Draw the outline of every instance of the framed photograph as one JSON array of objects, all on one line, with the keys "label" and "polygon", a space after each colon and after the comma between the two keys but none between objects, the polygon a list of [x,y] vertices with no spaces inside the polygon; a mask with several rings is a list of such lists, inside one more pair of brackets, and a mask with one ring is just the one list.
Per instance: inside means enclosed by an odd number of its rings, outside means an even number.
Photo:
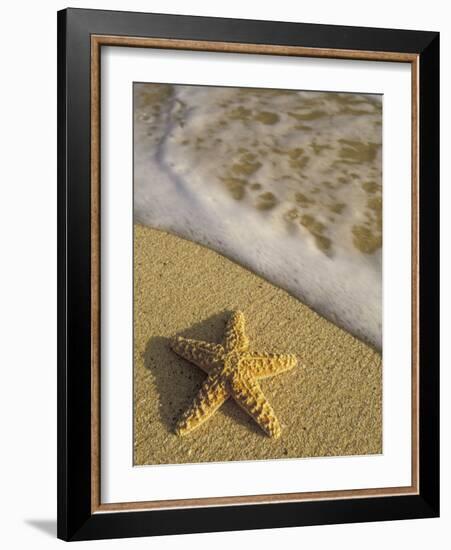
[{"label": "framed photograph", "polygon": [[58,195],[59,199],[58,537],[75,540],[433,517],[439,514],[438,268],[439,134],[439,34],[430,32],[90,10],[68,9],[58,13]]}]

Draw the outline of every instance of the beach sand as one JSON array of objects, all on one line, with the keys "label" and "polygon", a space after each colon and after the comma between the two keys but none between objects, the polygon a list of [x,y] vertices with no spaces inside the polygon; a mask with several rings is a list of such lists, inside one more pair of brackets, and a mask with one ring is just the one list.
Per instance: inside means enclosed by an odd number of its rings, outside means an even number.
[{"label": "beach sand", "polygon": [[[134,465],[190,463],[285,458],[378,454],[382,452],[382,357],[370,347],[323,318],[284,291],[210,249],[173,235],[141,225],[135,225],[134,294]],[[275,441],[267,437],[253,420],[230,399],[201,427],[185,437],[175,435],[173,429],[180,414],[190,405],[206,375],[196,366],[182,359],[170,349],[169,339],[177,334],[218,343],[222,340],[225,324],[231,312],[237,309],[244,311],[251,350],[279,353],[296,353],[299,365],[291,371],[261,381],[261,387],[273,407],[282,426],[282,436]]]}]

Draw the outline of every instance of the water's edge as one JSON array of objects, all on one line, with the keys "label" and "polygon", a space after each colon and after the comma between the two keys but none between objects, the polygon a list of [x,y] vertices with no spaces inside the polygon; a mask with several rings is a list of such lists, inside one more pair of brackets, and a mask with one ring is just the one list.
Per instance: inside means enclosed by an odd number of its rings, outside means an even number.
[{"label": "water's edge", "polygon": [[136,222],[171,232],[209,247],[283,288],[322,315],[380,350],[382,346],[381,327],[381,247],[382,243],[381,194],[381,99],[377,96],[307,92],[135,84],[134,169],[134,210]]}]

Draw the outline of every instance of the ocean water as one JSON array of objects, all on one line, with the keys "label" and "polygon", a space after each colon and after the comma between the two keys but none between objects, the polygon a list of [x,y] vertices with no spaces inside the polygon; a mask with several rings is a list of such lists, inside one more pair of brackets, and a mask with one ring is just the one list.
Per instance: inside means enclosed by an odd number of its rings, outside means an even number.
[{"label": "ocean water", "polygon": [[168,231],[210,247],[243,265],[286,290],[324,316],[380,350],[382,346],[381,312],[382,304],[382,96],[325,92],[193,86],[141,83],[134,85],[134,209],[135,221]]}]

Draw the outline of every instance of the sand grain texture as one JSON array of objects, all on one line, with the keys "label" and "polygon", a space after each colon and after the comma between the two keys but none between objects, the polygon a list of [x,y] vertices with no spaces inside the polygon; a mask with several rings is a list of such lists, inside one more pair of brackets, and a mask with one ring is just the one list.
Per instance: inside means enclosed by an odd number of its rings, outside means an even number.
[{"label": "sand grain texture", "polygon": [[[321,317],[287,293],[210,249],[164,232],[135,224],[134,307],[134,465],[326,456],[375,454],[382,452],[382,363],[379,353]],[[206,375],[199,368],[176,355],[169,347],[169,338],[177,335],[220,343],[230,312],[239,308],[245,313],[251,350],[279,353],[296,353],[299,365],[291,371],[261,381],[261,387],[273,407],[282,426],[281,438],[273,441],[230,399],[199,429],[182,438],[174,434],[174,426],[181,413],[190,405]]]}]

